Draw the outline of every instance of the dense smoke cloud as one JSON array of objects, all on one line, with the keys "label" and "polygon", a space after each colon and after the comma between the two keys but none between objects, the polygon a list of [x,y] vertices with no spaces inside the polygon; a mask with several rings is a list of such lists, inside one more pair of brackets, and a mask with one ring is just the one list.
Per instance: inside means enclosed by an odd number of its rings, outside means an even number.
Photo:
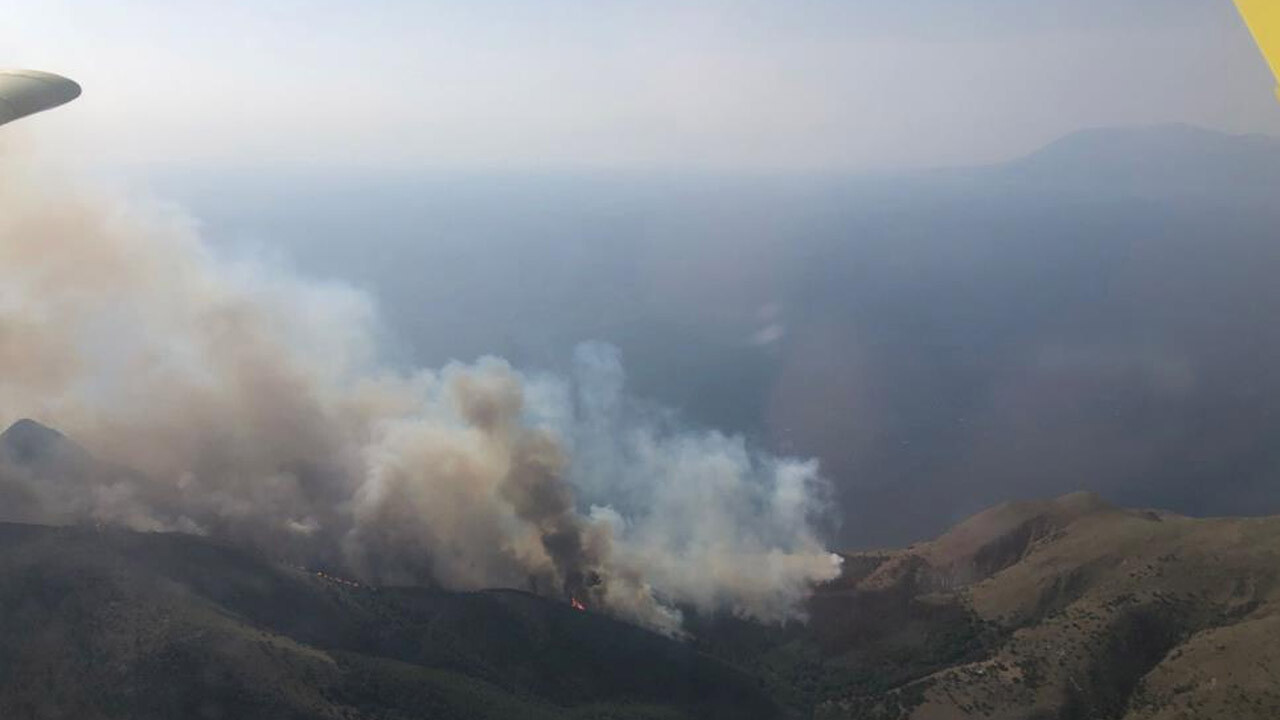
[{"label": "dense smoke cloud", "polygon": [[368,297],[342,286],[305,281],[258,263],[221,259],[201,241],[196,224],[173,209],[79,186],[11,156],[0,161],[0,424],[32,415],[64,430],[88,451],[54,473],[15,467],[0,469],[12,502],[4,519],[113,523],[144,530],[182,530],[226,537],[287,559],[335,568],[381,583],[434,582],[450,588],[521,587],[559,598],[571,594],[628,619],[675,632],[683,604],[774,621],[794,615],[811,585],[837,575],[839,562],[824,550],[814,527],[824,514],[826,490],[814,464],[754,453],[740,438],[683,429],[670,414],[627,398],[620,357],[609,345],[583,345],[571,377],[527,376],[497,358],[408,373],[382,367],[376,354],[377,316]]}]

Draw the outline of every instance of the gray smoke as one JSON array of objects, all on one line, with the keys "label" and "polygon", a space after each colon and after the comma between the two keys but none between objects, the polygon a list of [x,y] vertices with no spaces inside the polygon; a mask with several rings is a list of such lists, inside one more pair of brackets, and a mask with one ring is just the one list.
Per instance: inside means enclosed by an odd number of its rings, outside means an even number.
[{"label": "gray smoke", "polygon": [[557,597],[572,595],[613,614],[671,632],[679,631],[681,604],[772,621],[796,616],[811,586],[838,574],[839,559],[824,550],[815,527],[826,511],[825,488],[815,464],[753,453],[741,438],[683,429],[672,415],[629,399],[617,350],[593,343],[579,347],[572,377],[527,376],[496,357],[414,373],[387,369],[376,356],[377,316],[369,298],[347,287],[303,280],[264,263],[220,258],[201,241],[196,223],[173,208],[77,183],[9,152],[0,158],[0,423],[33,415],[67,432],[96,462],[77,461],[78,472],[3,471],[8,493],[25,501],[8,504],[7,519],[113,523],[143,530],[177,530],[221,536],[299,562],[326,565],[377,583],[437,583],[449,588],[518,587]]}]

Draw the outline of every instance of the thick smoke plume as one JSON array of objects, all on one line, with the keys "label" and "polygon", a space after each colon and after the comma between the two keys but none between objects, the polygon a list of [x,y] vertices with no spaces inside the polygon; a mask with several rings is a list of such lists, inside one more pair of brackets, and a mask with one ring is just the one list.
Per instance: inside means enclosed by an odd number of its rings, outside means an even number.
[{"label": "thick smoke plume", "polygon": [[824,550],[812,524],[824,513],[824,488],[815,464],[755,454],[740,438],[681,430],[669,415],[627,398],[619,355],[609,345],[580,346],[571,378],[525,375],[496,358],[407,373],[378,364],[376,314],[368,297],[342,286],[306,281],[258,263],[221,259],[201,241],[196,224],[173,209],[82,186],[11,156],[0,159],[0,423],[31,415],[57,426],[88,452],[71,473],[0,467],[9,502],[0,519],[115,523],[142,530],[177,530],[221,536],[293,561],[332,568],[378,583],[434,583],[457,589],[505,586],[576,598],[625,618],[675,633],[682,605],[773,621],[793,616],[812,585],[838,574],[838,560]]}]

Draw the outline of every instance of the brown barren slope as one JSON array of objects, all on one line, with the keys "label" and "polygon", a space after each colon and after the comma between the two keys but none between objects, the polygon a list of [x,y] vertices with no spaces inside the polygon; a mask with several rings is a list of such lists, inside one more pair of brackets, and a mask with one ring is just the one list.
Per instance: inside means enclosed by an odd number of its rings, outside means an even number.
[{"label": "brown barren slope", "polygon": [[850,554],[847,576],[816,598],[815,629],[840,626],[842,611],[822,598],[896,594],[906,604],[958,605],[970,611],[987,630],[979,650],[964,660],[906,682],[885,694],[826,698],[817,706],[819,717],[908,717],[920,720],[960,718],[1126,718],[1280,718],[1280,594],[1280,518],[1194,519],[1162,512],[1121,510],[1089,494],[1074,494],[1050,501],[1005,504],[979,514],[937,539],[901,551]]}]

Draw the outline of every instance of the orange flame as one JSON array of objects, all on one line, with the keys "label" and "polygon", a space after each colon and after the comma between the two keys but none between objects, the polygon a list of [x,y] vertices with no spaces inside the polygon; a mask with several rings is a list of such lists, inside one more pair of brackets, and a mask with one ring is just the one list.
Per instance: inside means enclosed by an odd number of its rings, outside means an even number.
[{"label": "orange flame", "polygon": [[585,611],[587,610],[586,606],[575,597],[571,597],[571,606],[575,609],[579,611]]}]

